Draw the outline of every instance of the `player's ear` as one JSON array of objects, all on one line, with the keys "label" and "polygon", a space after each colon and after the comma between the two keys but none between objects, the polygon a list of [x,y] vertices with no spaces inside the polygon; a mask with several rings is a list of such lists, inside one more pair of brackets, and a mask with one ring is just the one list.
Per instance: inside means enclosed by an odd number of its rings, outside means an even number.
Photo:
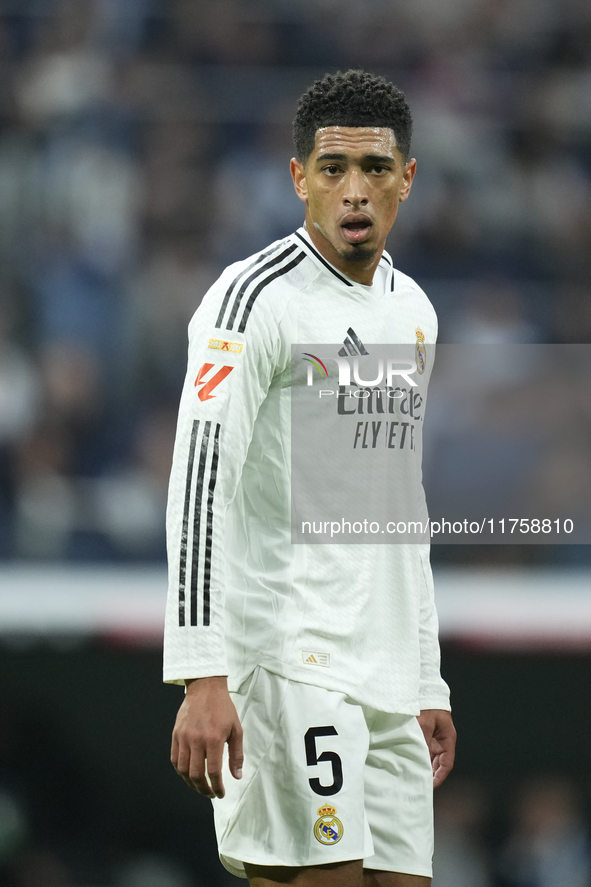
[{"label": "player's ear", "polygon": [[290,169],[296,193],[300,200],[306,202],[308,198],[308,192],[304,166],[296,157],[291,158]]},{"label": "player's ear", "polygon": [[417,163],[415,158],[411,158],[405,165],[403,175],[403,182],[401,188],[399,199],[399,202],[403,202],[408,198],[416,170]]}]

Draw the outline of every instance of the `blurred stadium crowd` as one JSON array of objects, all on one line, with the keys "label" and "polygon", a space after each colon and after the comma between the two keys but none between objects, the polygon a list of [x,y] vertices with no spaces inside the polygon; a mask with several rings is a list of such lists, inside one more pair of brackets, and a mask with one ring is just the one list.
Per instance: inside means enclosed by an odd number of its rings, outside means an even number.
[{"label": "blurred stadium crowd", "polygon": [[[405,91],[413,112],[419,173],[388,245],[397,265],[423,285],[439,313],[442,342],[473,343],[591,343],[591,4],[585,0],[247,0],[0,0],[0,558],[104,562],[163,561],[165,499],[179,393],[185,370],[187,324],[207,288],[227,263],[244,257],[300,226],[303,216],[288,173],[291,121],[297,96],[327,70],[359,66],[387,75]],[[523,786],[514,806],[514,820],[496,828],[482,786],[457,781],[440,793],[436,887],[590,887],[591,855],[587,826],[573,785],[548,779]],[[7,776],[22,752],[10,745],[0,731],[0,887],[70,887],[99,882],[91,869],[86,881],[60,850],[36,848],[34,824]],[[118,887],[185,887],[199,882],[168,858],[138,857],[121,862],[103,881]],[[577,484],[568,456],[547,469],[568,492]],[[506,490],[503,462],[490,483]],[[575,559],[548,545],[544,558]],[[467,462],[455,460],[452,477],[462,477]],[[432,461],[446,474],[438,455]]]},{"label": "blurred stadium crowd", "polygon": [[400,214],[390,246],[397,265],[425,287],[439,312],[443,342],[590,342],[591,330],[591,5],[585,0],[417,0],[411,3],[262,0],[221,0],[206,4],[180,0],[2,0],[0,18],[0,557],[81,560],[163,559],[163,512],[176,408],[185,365],[187,323],[211,281],[228,262],[242,258],[302,224],[302,209],[289,180],[290,124],[296,98],[312,79],[330,69],[362,66],[388,75],[405,90],[414,114],[419,171],[411,200]]}]

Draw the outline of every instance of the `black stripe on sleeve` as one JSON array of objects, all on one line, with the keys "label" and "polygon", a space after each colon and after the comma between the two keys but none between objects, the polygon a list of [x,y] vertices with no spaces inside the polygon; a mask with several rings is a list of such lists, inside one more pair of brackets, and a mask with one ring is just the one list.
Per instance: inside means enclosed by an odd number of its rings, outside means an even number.
[{"label": "black stripe on sleeve", "polygon": [[204,480],[211,421],[205,422],[201,443],[199,463],[195,495],[194,512],[192,554],[190,611],[190,624],[193,626],[197,625],[197,603],[200,533]]},{"label": "black stripe on sleeve", "polygon": [[194,420],[192,428],[189,451],[184,505],[181,538],[180,555],[179,578],[179,627],[185,626],[185,591],[188,535],[189,513],[194,460],[197,435],[199,424],[199,420]]},{"label": "black stripe on sleeve", "polygon": [[[215,324],[215,328],[220,328],[222,324],[224,315],[231,296],[240,279],[265,258],[277,251],[283,244],[283,240],[281,243],[263,252],[245,269],[238,274],[234,279],[226,292]],[[260,270],[265,270],[261,268]]]},{"label": "black stripe on sleeve", "polygon": [[232,331],[234,321],[238,312],[243,295],[248,286],[258,277],[264,272],[281,262],[297,248],[296,244],[293,244],[275,258],[259,268],[245,280],[243,282],[235,297],[231,313],[225,328]]},{"label": "black stripe on sleeve", "polygon": [[245,329],[252,307],[262,289],[275,279],[287,273],[299,264],[307,255],[302,252],[296,257],[290,263],[272,274],[260,283],[257,286],[252,292],[246,305],[238,328],[238,332],[242,333]]},{"label": "black stripe on sleeve", "polygon": [[353,283],[343,276],[338,273],[322,256],[311,244],[296,231],[295,234],[316,257],[331,273],[348,286],[353,286]]},{"label": "black stripe on sleeve", "polygon": [[206,538],[204,562],[203,605],[203,626],[209,626],[210,622],[210,588],[213,535],[213,504],[214,494],[217,477],[217,469],[219,454],[219,445],[220,425],[219,422],[216,427],[213,444],[213,451],[210,470],[210,476],[208,493],[206,527]]}]

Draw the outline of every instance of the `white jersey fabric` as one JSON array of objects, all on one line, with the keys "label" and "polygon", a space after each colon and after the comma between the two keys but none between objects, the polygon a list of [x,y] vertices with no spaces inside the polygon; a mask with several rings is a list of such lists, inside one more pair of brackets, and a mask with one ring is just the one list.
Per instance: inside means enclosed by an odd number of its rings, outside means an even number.
[{"label": "white jersey fabric", "polygon": [[343,692],[358,702],[384,712],[417,715],[421,709],[449,709],[449,691],[439,672],[438,628],[427,544],[292,544],[290,521],[290,392],[293,343],[342,343],[352,330],[362,343],[415,344],[419,327],[427,344],[435,344],[438,323],[431,302],[413,280],[393,268],[389,255],[383,254],[371,288],[354,282],[332,267],[315,249],[303,228],[258,254],[228,267],[207,293],[190,324],[188,372],[182,394],[170,484],[167,518],[169,581],[165,635],[164,681],[183,684],[185,679],[226,674],[230,690],[237,690],[258,665],[287,678]]}]

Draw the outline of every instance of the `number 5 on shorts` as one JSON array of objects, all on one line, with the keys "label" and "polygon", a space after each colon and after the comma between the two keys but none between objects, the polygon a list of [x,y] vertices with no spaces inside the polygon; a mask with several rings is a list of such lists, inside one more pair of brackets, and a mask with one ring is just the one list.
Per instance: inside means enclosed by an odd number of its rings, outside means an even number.
[{"label": "number 5 on shorts", "polygon": [[342,760],[337,753],[332,751],[324,751],[318,756],[316,746],[316,737],[323,736],[338,735],[334,726],[310,727],[305,735],[306,762],[308,766],[314,766],[320,762],[329,761],[332,766],[333,782],[328,786],[321,784],[319,778],[309,778],[309,784],[315,793],[322,796],[329,796],[339,792],[343,784]]}]

